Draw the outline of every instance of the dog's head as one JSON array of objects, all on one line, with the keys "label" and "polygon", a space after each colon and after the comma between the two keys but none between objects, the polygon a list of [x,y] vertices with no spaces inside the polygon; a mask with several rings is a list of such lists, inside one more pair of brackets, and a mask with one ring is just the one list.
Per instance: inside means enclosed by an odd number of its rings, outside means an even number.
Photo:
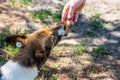
[{"label": "dog's head", "polygon": [[17,54],[20,55],[18,54],[26,55],[24,54],[29,55],[35,56],[33,57],[36,59],[45,58],[49,56],[50,52],[55,45],[61,40],[62,36],[66,36],[68,33],[68,27],[65,23],[61,22],[59,23],[58,23],[56,27],[49,29],[45,29],[33,32],[32,34],[22,35],[24,34],[19,34],[10,36],[5,38],[5,41],[10,44],[14,46],[21,47],[20,53]]}]

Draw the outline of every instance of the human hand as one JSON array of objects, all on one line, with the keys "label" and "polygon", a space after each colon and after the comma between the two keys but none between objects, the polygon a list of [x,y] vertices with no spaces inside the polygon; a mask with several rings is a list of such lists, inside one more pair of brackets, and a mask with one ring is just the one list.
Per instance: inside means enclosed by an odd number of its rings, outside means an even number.
[{"label": "human hand", "polygon": [[64,7],[62,15],[62,21],[67,23],[69,26],[73,24],[75,23],[73,22],[77,22],[78,18],[78,16],[83,7],[84,7],[86,0],[70,0]]}]

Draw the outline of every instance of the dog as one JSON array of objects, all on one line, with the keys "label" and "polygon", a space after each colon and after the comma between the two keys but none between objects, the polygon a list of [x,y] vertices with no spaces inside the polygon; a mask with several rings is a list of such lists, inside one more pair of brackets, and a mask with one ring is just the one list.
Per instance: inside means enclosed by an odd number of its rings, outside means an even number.
[{"label": "dog", "polygon": [[30,34],[25,35],[23,34],[18,34],[6,37],[5,40],[8,43],[14,46],[20,47],[21,48],[19,52],[10,60],[0,68],[0,80],[33,80],[37,77],[39,70],[46,61],[49,56],[51,51],[56,44],[61,40],[62,36],[67,36],[69,29],[69,27],[63,22],[59,22],[56,27],[52,28],[45,29],[36,31]]}]

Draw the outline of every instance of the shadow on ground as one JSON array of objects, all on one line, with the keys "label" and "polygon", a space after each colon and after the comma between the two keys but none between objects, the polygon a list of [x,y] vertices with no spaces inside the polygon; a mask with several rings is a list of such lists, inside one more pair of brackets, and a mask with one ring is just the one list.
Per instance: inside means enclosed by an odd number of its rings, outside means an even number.
[{"label": "shadow on ground", "polygon": [[[102,28],[98,27],[98,28],[94,30],[89,24],[88,19],[84,15],[80,15],[79,18],[79,20],[75,26],[71,28],[70,33],[74,33],[77,35],[73,36],[74,35],[66,37],[68,38],[63,38],[63,40],[67,40],[74,39],[78,41],[79,44],[83,39],[83,42],[88,41],[89,41],[89,43],[88,47],[92,47],[92,48],[96,47],[103,46],[108,50],[110,54],[106,55],[104,55],[101,57],[97,57],[93,55],[93,52],[87,52],[85,53],[91,57],[90,59],[87,58],[83,59],[83,55],[77,55],[77,56],[71,53],[64,55],[66,54],[57,54],[59,55],[52,54],[48,60],[48,61],[59,62],[58,60],[62,58],[64,62],[65,57],[66,58],[70,58],[72,62],[71,62],[67,65],[69,66],[63,67],[62,64],[60,69],[50,67],[49,65],[46,65],[48,70],[49,70],[47,75],[44,76],[49,80],[52,76],[53,74],[57,74],[57,75],[61,74],[62,76],[62,78],[59,76],[61,80],[63,79],[68,80],[77,80],[82,79],[82,80],[86,79],[95,80],[119,80],[120,78],[119,76],[120,72],[120,68],[119,70],[120,64],[120,29],[120,22],[115,23],[117,22],[116,21],[110,22],[104,20],[103,19],[104,23],[111,24],[112,28],[113,29],[106,28]],[[95,32],[95,35],[93,36],[91,36],[88,34],[88,30],[91,30]],[[63,46],[68,47],[69,47],[69,45],[63,44],[59,44],[59,46],[65,45]],[[93,42],[97,39],[98,40],[98,44]],[[87,61],[91,64],[85,65],[86,61]],[[44,74],[44,70],[41,70],[41,73]],[[62,63],[66,64],[65,62]],[[66,77],[70,76],[69,77],[69,78]],[[73,57],[74,55],[74,59]]]}]

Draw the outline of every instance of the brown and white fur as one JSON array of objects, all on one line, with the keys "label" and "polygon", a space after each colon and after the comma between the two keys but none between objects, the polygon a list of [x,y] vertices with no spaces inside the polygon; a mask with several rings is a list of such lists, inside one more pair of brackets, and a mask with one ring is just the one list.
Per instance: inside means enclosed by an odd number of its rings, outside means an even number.
[{"label": "brown and white fur", "polygon": [[[62,36],[67,35],[68,31],[68,26],[62,22],[61,22],[59,23],[58,23],[56,27],[51,29],[46,29],[33,32],[35,33],[25,35],[21,34],[17,35],[13,35],[6,38],[5,39],[6,42],[14,46],[16,46],[16,43],[20,43],[21,50],[17,53],[15,57],[14,57],[5,64],[0,68],[0,80],[33,80],[37,77],[39,70],[41,67],[46,61],[49,56],[52,49],[57,43],[61,40]],[[66,27],[65,26],[62,32],[61,28],[64,24]]]}]

